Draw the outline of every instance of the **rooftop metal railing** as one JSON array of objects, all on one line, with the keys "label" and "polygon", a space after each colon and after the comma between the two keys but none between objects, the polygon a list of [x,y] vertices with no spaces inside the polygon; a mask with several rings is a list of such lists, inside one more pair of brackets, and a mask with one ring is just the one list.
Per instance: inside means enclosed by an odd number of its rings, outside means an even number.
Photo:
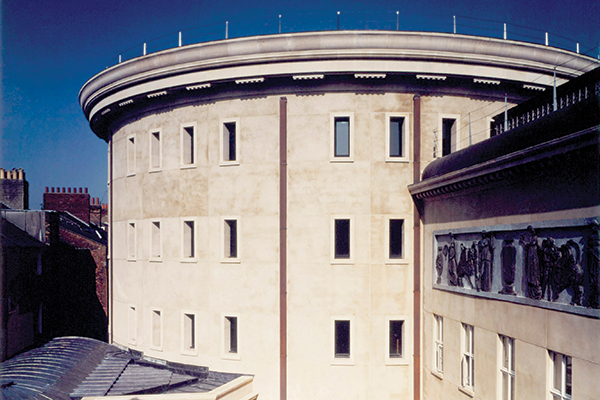
[{"label": "rooftop metal railing", "polygon": [[148,54],[180,46],[233,38],[282,33],[290,33],[335,30],[348,30],[417,31],[462,34],[528,42],[551,46],[568,50],[600,59],[598,52],[599,45],[582,44],[553,32],[506,22],[462,16],[405,14],[399,11],[366,12],[348,11],[339,11],[335,13],[295,13],[290,15],[280,14],[264,14],[262,18],[229,20],[205,24],[180,30],[147,40],[125,50],[110,62],[111,65]]}]

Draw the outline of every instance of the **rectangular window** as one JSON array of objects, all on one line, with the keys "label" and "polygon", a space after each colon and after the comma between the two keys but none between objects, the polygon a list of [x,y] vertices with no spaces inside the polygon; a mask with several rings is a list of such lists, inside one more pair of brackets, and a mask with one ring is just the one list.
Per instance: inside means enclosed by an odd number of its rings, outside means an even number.
[{"label": "rectangular window", "polygon": [[514,339],[506,336],[500,335],[501,351],[500,369],[501,377],[501,386],[502,400],[515,400],[515,354]]},{"label": "rectangular window", "polygon": [[350,348],[350,320],[336,320],[334,324],[335,350],[335,354],[334,352],[336,358],[349,358],[351,349]]},{"label": "rectangular window", "polygon": [[350,219],[337,219],[334,221],[335,239],[335,259],[350,259]]},{"label": "rectangular window", "polygon": [[237,161],[236,152],[236,122],[227,122],[223,124],[223,161]]},{"label": "rectangular window", "polygon": [[193,314],[184,313],[183,318],[183,342],[184,350],[196,350],[196,343],[195,320],[195,315]]},{"label": "rectangular window", "polygon": [[128,259],[131,260],[135,260],[136,256],[136,226],[135,222],[128,222],[127,229],[128,251]]},{"label": "rectangular window", "polygon": [[183,259],[191,259],[195,258],[195,223],[192,219],[187,221],[183,221],[183,238],[182,242],[183,246],[182,248],[183,252]]},{"label": "rectangular window", "polygon": [[335,157],[350,157],[350,121],[349,117],[335,117],[335,148],[334,153]]},{"label": "rectangular window", "polygon": [[149,136],[150,150],[149,148],[150,158],[150,171],[155,171],[161,168],[161,134],[160,129],[155,131],[150,131]]},{"label": "rectangular window", "polygon": [[403,258],[403,232],[404,220],[400,219],[389,219],[389,250],[388,259],[399,259]]},{"label": "rectangular window", "polygon": [[238,221],[235,219],[224,219],[223,230],[224,228],[223,243],[224,251],[223,255],[225,260],[231,260],[238,259],[239,254],[238,249]]},{"label": "rectangular window", "polygon": [[135,141],[135,137],[136,136],[132,135],[127,137],[127,175],[134,175],[135,173],[136,152]]},{"label": "rectangular window", "polygon": [[462,324],[462,348],[461,371],[461,383],[464,388],[473,389],[474,387],[474,330],[472,325]]},{"label": "rectangular window", "polygon": [[439,373],[443,373],[443,356],[444,352],[443,337],[443,317],[434,314],[434,328],[435,330],[434,335],[435,341],[434,345],[435,351],[435,361],[436,371]]},{"label": "rectangular window", "polygon": [[551,365],[551,382],[550,393],[553,400],[568,400],[572,399],[572,357],[564,355],[549,350],[549,354]]},{"label": "rectangular window", "polygon": [[386,118],[387,125],[386,128],[386,161],[391,162],[408,161],[408,146],[409,114],[387,113]]},{"label": "rectangular window", "polygon": [[137,336],[137,318],[136,307],[134,306],[129,306],[128,310],[128,314],[129,336],[129,342],[133,344],[137,343],[136,342]]},{"label": "rectangular window", "polygon": [[225,353],[238,353],[238,318],[233,316],[226,316],[224,321],[225,325],[224,327],[225,339]]},{"label": "rectangular window", "polygon": [[155,348],[160,348],[162,344],[162,320],[161,311],[157,310],[152,310],[152,346]]},{"label": "rectangular window", "polygon": [[403,329],[404,321],[398,320],[389,320],[389,358],[399,358],[403,357]]},{"label": "rectangular window", "polygon": [[457,126],[456,119],[452,118],[442,118],[442,156],[448,155],[457,150],[457,131],[456,133]]},{"label": "rectangular window", "polygon": [[151,258],[156,259],[160,259],[162,255],[161,242],[161,221],[151,221]]},{"label": "rectangular window", "polygon": [[193,125],[182,125],[181,130],[181,166],[190,166],[194,165],[195,161],[195,124]]},{"label": "rectangular window", "polygon": [[330,144],[331,148],[330,153],[330,160],[333,162],[352,162],[354,154],[353,143],[353,133],[354,129],[353,124],[353,113],[336,114],[330,114]]}]

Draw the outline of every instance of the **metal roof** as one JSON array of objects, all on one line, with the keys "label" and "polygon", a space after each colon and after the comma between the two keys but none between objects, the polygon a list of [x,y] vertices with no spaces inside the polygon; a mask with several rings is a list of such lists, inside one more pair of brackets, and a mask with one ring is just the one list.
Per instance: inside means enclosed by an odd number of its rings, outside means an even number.
[{"label": "metal roof", "polygon": [[206,367],[191,366],[141,358],[138,354],[94,339],[78,337],[55,338],[42,347],[26,352],[0,364],[0,398],[7,400],[43,399],[70,400],[84,397],[111,396],[133,394],[172,393],[189,393],[208,392],[240,376],[236,374],[209,372]]}]

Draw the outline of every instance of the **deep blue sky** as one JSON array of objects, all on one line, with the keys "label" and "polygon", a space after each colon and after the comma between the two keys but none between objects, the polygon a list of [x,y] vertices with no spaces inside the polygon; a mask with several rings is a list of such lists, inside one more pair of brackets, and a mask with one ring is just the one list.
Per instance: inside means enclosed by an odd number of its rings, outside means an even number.
[{"label": "deep blue sky", "polygon": [[582,53],[593,47],[592,55],[597,58],[600,39],[600,0],[561,1],[557,0],[509,0],[505,1],[469,0],[458,2],[422,0],[417,2],[379,1],[276,1],[128,0],[5,0],[1,3],[2,69],[0,168],[24,168],[30,185],[30,209],[40,209],[44,187],[88,187],[92,196],[107,201],[107,144],[92,133],[78,103],[78,91],[90,77],[117,61],[120,53],[124,59],[140,55],[143,42],[148,42],[148,52],[175,45],[178,31],[183,30],[184,43],[221,39],[225,29],[224,21],[229,20],[229,37],[275,33],[278,29],[278,15],[282,13],[282,32],[336,28],[336,11],[341,11],[341,29],[396,29],[396,11],[400,11],[400,29],[451,32],[453,15],[457,15],[458,33],[477,34],[496,37],[502,36],[502,22],[508,23],[509,38],[542,43],[545,31],[550,32],[550,44],[573,50],[579,41]]}]

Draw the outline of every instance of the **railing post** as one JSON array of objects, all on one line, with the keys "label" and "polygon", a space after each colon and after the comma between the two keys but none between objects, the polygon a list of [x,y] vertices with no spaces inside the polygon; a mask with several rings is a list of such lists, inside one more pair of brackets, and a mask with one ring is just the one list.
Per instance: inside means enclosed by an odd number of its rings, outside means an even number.
[{"label": "railing post", "polygon": [[503,37],[506,41],[507,37],[507,25],[508,24],[504,23],[504,33]]},{"label": "railing post", "polygon": [[578,55],[580,52],[579,43],[577,43],[576,46],[576,51]]},{"label": "railing post", "polygon": [[337,11],[337,30],[340,30],[340,11]]},{"label": "railing post", "polygon": [[549,44],[548,32],[546,32],[545,35],[545,45],[548,46]]},{"label": "railing post", "polygon": [[279,27],[278,32],[281,33],[281,13],[279,16]]},{"label": "railing post", "polygon": [[456,16],[453,16],[453,33],[456,34]]},{"label": "railing post", "polygon": [[143,45],[143,55],[146,55],[147,53],[147,45],[145,42]]},{"label": "railing post", "polygon": [[505,92],[505,99],[504,97],[505,103],[504,120],[504,131],[505,133],[508,129],[508,124],[507,107],[507,96]]},{"label": "railing post", "polygon": [[121,55],[119,55],[119,59],[118,57],[119,61],[120,64],[122,61]]},{"label": "railing post", "polygon": [[396,23],[396,29],[398,32],[399,28],[399,11],[396,11],[397,18]]},{"label": "railing post", "polygon": [[226,21],[225,37],[225,39],[228,39],[228,21]]},{"label": "railing post", "polygon": [[553,79],[554,77],[553,86],[553,111],[557,111],[557,98],[556,79],[556,67],[554,68]]},{"label": "railing post", "polygon": [[178,46],[181,47],[182,45],[182,33],[180,30],[178,40]]}]

